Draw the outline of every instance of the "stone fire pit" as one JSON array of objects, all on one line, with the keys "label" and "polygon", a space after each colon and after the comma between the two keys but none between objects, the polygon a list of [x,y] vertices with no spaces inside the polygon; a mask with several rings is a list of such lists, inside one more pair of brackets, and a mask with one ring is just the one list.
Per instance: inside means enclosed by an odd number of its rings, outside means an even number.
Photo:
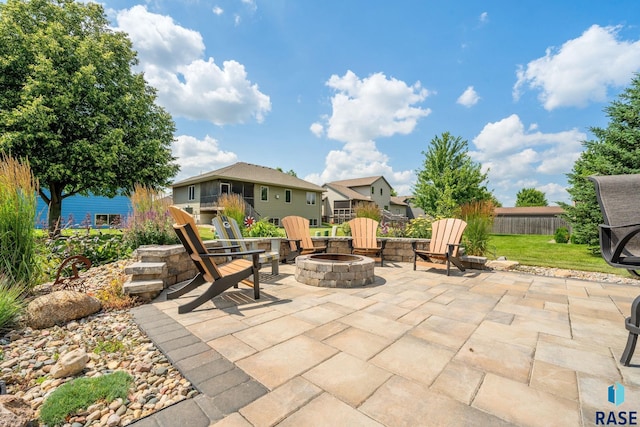
[{"label": "stone fire pit", "polygon": [[352,287],[363,286],[374,282],[374,260],[365,256],[345,254],[332,254],[320,254],[304,255],[296,257],[296,267],[295,278],[298,282],[313,286],[328,287],[342,287],[347,288]]}]

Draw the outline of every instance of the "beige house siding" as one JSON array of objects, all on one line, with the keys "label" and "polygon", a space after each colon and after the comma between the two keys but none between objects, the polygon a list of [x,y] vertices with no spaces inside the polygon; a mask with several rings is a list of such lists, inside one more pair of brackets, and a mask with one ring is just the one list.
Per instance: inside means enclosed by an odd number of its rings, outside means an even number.
[{"label": "beige house siding", "polygon": [[[306,201],[308,191],[281,187],[264,184],[256,184],[254,189],[255,199],[255,210],[263,217],[267,217],[271,219],[278,219],[278,225],[282,218],[290,215],[301,216],[315,221],[317,225],[321,225],[321,213],[322,193],[318,192],[308,192],[315,194],[316,201],[315,205],[308,205]],[[268,187],[268,201],[261,200],[261,187]],[[291,202],[287,204],[285,194],[287,190],[291,190]]]}]

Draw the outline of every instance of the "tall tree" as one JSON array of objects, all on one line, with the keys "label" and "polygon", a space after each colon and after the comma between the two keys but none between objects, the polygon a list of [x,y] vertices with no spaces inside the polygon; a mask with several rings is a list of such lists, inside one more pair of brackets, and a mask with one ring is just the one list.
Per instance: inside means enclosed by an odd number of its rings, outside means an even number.
[{"label": "tall tree", "polygon": [[546,198],[545,193],[541,191],[534,188],[523,188],[517,193],[515,207],[520,207],[548,206],[548,202]]},{"label": "tall tree", "polygon": [[133,72],[132,67],[137,64],[137,55],[126,35],[110,28],[102,7],[96,3],[82,3],[69,0],[10,0],[0,4],[0,150],[19,158],[28,158],[33,172],[40,182],[40,196],[49,206],[49,227],[52,232],[61,213],[63,199],[76,194],[93,194],[111,197],[121,192],[128,193],[137,183],[156,188],[168,184],[179,168],[174,162],[170,148],[175,128],[172,118],[165,110],[155,104],[155,90],[146,84],[142,74]]},{"label": "tall tree", "polygon": [[572,172],[567,174],[569,185],[568,191],[574,204],[561,204],[566,211],[565,218],[572,224],[572,239],[577,243],[585,243],[594,248],[599,248],[598,225],[604,221],[598,205],[593,183],[588,180],[589,175],[607,175],[640,173],[640,74],[636,74],[627,88],[604,110],[610,120],[606,129],[595,127],[590,129],[596,139],[583,142],[584,150],[572,168]]},{"label": "tall tree", "polygon": [[492,200],[492,195],[486,187],[487,174],[481,172],[481,165],[472,161],[468,153],[468,143],[460,137],[453,137],[450,133],[446,132],[433,138],[427,151],[422,153],[425,157],[422,169],[418,171],[417,183],[414,188],[415,204],[427,213],[437,217],[450,217],[461,204],[476,200]]}]

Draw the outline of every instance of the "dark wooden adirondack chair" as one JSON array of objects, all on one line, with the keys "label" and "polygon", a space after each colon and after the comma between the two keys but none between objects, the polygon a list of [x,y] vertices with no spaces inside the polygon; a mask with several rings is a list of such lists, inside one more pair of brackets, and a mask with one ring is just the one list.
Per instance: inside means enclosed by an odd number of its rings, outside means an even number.
[{"label": "dark wooden adirondack chair", "polygon": [[383,252],[387,240],[382,240],[378,244],[377,234],[378,222],[370,218],[356,218],[349,221],[351,232],[352,240],[350,240],[351,252],[354,254],[361,255],[373,258],[383,266],[384,261]]},{"label": "dark wooden adirondack chair", "polygon": [[[259,284],[259,256],[265,250],[256,250],[240,252],[232,252],[210,253],[207,249],[199,236],[195,222],[190,214],[185,211],[174,206],[170,206],[169,210],[175,221],[174,228],[178,236],[199,272],[194,278],[176,290],[167,293],[167,299],[175,299],[200,286],[208,283],[209,287],[199,296],[187,303],[179,306],[178,312],[182,314],[193,310],[233,286],[237,288],[239,283],[253,276],[254,299],[260,299]],[[216,257],[232,257],[232,261],[218,265],[212,260]],[[251,260],[241,258],[248,255],[252,256]]]},{"label": "dark wooden adirondack chair", "polygon": [[[462,235],[467,225],[466,222],[460,219],[449,218],[436,221],[432,223],[432,234],[428,250],[417,249],[417,244],[413,241],[414,258],[413,269],[416,270],[417,263],[426,264],[430,267],[439,268],[446,266],[447,276],[450,274],[450,264],[454,264],[460,271],[466,271],[459,257],[459,251]],[[433,260],[437,260],[444,261],[444,264],[434,263]]]},{"label": "dark wooden adirondack chair", "polygon": [[289,216],[282,218],[282,224],[285,230],[290,246],[291,252],[287,257],[287,261],[294,259],[297,255],[303,255],[315,253],[326,252],[328,246],[316,246],[315,247],[310,235],[309,220],[305,218],[297,216]]},{"label": "dark wooden adirondack chair", "polygon": [[[595,185],[597,199],[605,222],[599,226],[600,236],[600,246],[603,257],[607,263],[615,267],[627,269],[632,275],[640,277],[640,174],[593,176],[589,178]],[[631,316],[626,318],[625,326],[629,333],[628,340],[620,362],[629,367],[635,349],[640,329],[640,295],[632,302]]]},{"label": "dark wooden adirondack chair", "polygon": [[[232,218],[222,215],[214,216],[212,223],[219,237],[229,241],[221,241],[222,245],[230,247],[238,245],[239,251],[244,252],[248,251],[244,238],[236,221]],[[261,267],[270,262],[273,276],[279,274],[279,254],[280,241],[275,238],[272,242],[272,250],[263,253],[259,255],[259,262]]]}]

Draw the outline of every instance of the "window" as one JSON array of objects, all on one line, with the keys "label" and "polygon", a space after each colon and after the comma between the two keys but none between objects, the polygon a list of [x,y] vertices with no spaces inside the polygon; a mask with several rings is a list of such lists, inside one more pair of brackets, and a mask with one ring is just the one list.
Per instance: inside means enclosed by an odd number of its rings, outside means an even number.
[{"label": "window", "polygon": [[261,201],[268,201],[269,189],[269,187],[265,186],[261,186],[260,189],[261,196]]},{"label": "window", "polygon": [[95,214],[94,219],[96,227],[110,226],[119,227],[121,224],[121,214]]},{"label": "window", "polygon": [[285,189],[285,203],[291,203],[292,201],[292,190],[289,189]]},{"label": "window", "polygon": [[309,205],[315,205],[316,203],[316,193],[312,192],[307,192],[306,195],[306,204]]},{"label": "window", "polygon": [[279,227],[280,225],[280,219],[278,218],[268,218],[268,221],[272,224]]},{"label": "window", "polygon": [[371,188],[371,194],[375,194],[375,189],[373,185]]},{"label": "window", "polygon": [[192,185],[188,187],[188,200],[191,201],[195,200],[195,185]]},{"label": "window", "polygon": [[317,226],[318,224],[318,222],[317,218],[312,218],[314,219],[309,219],[310,226]]},{"label": "window", "polygon": [[229,183],[222,183],[220,184],[221,188],[221,194],[228,194],[232,191],[230,191],[230,187],[231,187]]},{"label": "window", "polygon": [[380,196],[384,195],[383,194],[383,188],[380,188]]}]

